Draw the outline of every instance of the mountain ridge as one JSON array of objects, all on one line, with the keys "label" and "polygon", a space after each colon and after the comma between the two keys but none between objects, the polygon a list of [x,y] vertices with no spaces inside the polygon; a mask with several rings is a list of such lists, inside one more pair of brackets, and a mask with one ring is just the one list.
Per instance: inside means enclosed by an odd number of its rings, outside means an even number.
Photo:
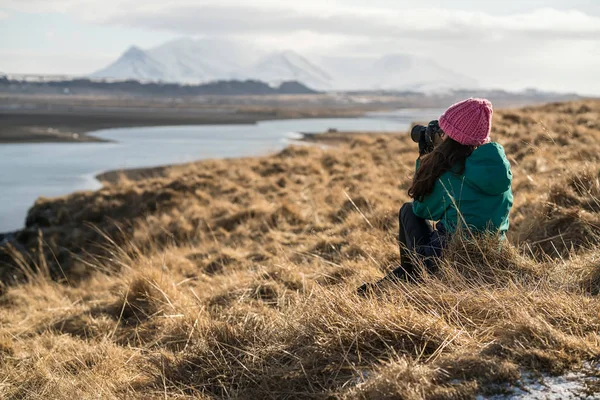
[{"label": "mountain ridge", "polygon": [[317,90],[415,90],[432,91],[454,89],[472,89],[480,87],[475,80],[437,64],[434,60],[403,53],[392,53],[377,57],[341,57],[335,55],[310,59],[293,50],[264,51],[234,40],[219,38],[208,38],[200,39],[182,38],[167,42],[155,47],[145,50],[133,45],[110,65],[89,75],[94,78],[126,79],[195,84],[221,80],[244,79],[259,80],[275,85],[285,81],[298,81]]}]

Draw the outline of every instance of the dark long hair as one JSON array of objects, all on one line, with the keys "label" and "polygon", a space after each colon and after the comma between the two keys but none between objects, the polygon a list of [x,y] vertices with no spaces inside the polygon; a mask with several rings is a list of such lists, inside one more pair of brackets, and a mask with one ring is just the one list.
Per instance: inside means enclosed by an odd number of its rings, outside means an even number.
[{"label": "dark long hair", "polygon": [[421,157],[419,167],[416,173],[411,186],[408,191],[409,196],[415,200],[422,201],[424,197],[432,192],[436,182],[439,177],[446,172],[451,170],[458,174],[462,174],[464,171],[466,158],[475,150],[476,146],[464,145],[448,137],[437,145],[432,152]]}]

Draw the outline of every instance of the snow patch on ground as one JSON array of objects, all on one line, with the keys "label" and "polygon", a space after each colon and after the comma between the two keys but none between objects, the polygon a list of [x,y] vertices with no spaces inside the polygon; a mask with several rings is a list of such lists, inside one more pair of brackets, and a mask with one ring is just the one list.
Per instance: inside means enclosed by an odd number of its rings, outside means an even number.
[{"label": "snow patch on ground", "polygon": [[540,375],[529,372],[522,372],[520,381],[515,385],[505,390],[511,393],[489,396],[485,396],[481,395],[477,396],[477,400],[514,400],[518,399],[529,400],[563,400],[600,399],[600,379],[598,375],[600,371],[600,364],[592,366],[588,365],[582,372],[571,372],[561,376]]}]

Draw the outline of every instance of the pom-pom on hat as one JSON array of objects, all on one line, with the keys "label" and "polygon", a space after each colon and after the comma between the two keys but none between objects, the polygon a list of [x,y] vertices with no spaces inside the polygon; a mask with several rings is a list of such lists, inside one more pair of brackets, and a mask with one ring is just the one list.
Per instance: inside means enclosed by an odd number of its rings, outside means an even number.
[{"label": "pom-pom on hat", "polygon": [[473,145],[478,146],[489,142],[493,110],[491,102],[486,99],[470,98],[450,106],[439,119],[439,124],[442,130],[451,138],[464,145]]}]

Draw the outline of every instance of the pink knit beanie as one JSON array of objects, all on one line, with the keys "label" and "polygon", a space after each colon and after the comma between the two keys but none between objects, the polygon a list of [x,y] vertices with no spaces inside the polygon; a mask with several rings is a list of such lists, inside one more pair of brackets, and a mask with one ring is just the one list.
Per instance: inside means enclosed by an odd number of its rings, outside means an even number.
[{"label": "pink knit beanie", "polygon": [[464,145],[473,145],[478,146],[489,142],[493,110],[491,102],[485,99],[473,98],[459,102],[449,107],[439,119],[439,124],[442,130],[451,138]]}]

